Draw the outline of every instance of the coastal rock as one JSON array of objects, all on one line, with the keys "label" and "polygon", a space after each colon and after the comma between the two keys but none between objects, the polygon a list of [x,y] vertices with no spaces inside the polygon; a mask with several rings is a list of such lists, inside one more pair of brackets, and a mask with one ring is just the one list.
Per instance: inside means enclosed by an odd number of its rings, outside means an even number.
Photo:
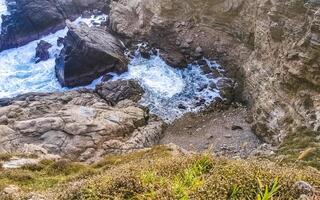
[{"label": "coastal rock", "polygon": [[40,62],[41,61],[45,61],[49,59],[50,58],[49,51],[48,51],[52,46],[51,44],[45,41],[41,40],[38,44],[36,49],[36,53],[35,57],[36,59],[36,63]]},{"label": "coastal rock", "polygon": [[124,47],[119,40],[108,32],[102,29],[94,27],[90,27],[83,23],[79,25],[74,25],[71,23],[67,23],[69,30],[64,41],[64,47],[56,60],[56,64],[55,68],[57,77],[61,85],[69,87],[80,86],[86,85],[90,83],[95,79],[109,72],[116,72],[121,73],[127,70],[128,61],[124,54]]},{"label": "coastal rock", "polygon": [[[108,103],[92,90],[80,90],[61,93],[48,94],[43,96],[34,95],[32,99],[23,101],[15,100],[11,100],[11,105],[0,108],[0,117],[6,116],[8,119],[5,124],[0,124],[0,152],[22,153],[33,152],[45,158],[47,154],[58,155],[62,157],[77,161],[93,162],[97,160],[107,153],[120,153],[148,147],[157,143],[162,136],[162,132],[164,124],[160,119],[150,118],[147,109],[143,109],[135,103],[129,100],[122,101],[112,107]],[[127,87],[118,87],[119,90],[125,89]],[[106,93],[105,91],[105,96],[113,96]]]},{"label": "coastal rock", "polygon": [[26,44],[31,41],[38,39],[42,36],[56,31],[65,27],[65,20],[69,19],[73,20],[80,16],[83,11],[89,9],[99,9],[108,12],[105,7],[109,5],[109,0],[58,0],[60,1],[52,0],[20,0],[9,6],[10,15],[3,17],[2,29],[0,39],[0,51],[11,48],[17,47]]},{"label": "coastal rock", "polygon": [[[296,0],[292,1],[238,0],[188,0],[184,1],[178,0],[120,0],[111,2],[110,23],[113,30],[119,34],[134,38],[143,38],[167,47],[171,45],[183,51],[185,55],[191,54],[181,44],[186,43],[192,50],[200,46],[204,56],[218,58],[225,68],[228,75],[236,79],[238,84],[234,91],[239,95],[233,95],[235,99],[247,103],[251,109],[252,129],[266,142],[277,145],[281,143],[287,135],[304,132],[320,132],[320,98],[319,93],[320,81],[320,70],[319,66],[320,58],[320,33],[319,29],[320,17],[320,4],[313,1]],[[189,38],[193,38],[192,43],[183,42]],[[157,35],[158,42],[151,38]]]},{"label": "coastal rock", "polygon": [[141,98],[141,97],[144,93],[143,89],[136,81],[132,80],[116,80],[118,81],[114,81],[104,82],[98,85],[97,85],[95,90],[97,94],[98,94],[104,99],[108,102],[114,105],[126,99],[133,100],[131,101],[138,102]]}]

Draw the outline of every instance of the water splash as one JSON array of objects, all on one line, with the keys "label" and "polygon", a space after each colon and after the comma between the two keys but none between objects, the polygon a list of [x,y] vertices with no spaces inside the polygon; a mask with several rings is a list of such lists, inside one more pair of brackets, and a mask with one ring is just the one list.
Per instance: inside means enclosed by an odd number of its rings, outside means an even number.
[{"label": "water splash", "polygon": [[[63,47],[62,46],[58,47],[57,41],[59,37],[65,37],[69,29],[65,28],[64,29],[48,35],[38,40],[31,42],[26,45],[20,47],[7,50],[0,52],[0,98],[8,98],[16,96],[20,94],[32,92],[55,92],[68,90],[68,88],[62,88],[55,75],[55,60]],[[50,58],[46,61],[35,63],[35,54],[37,45],[41,39],[51,44],[52,46],[49,50]],[[103,15],[99,16],[93,16],[90,18],[79,18],[73,22],[75,23],[84,22],[90,26],[98,24],[106,20],[107,15]],[[101,80],[101,78],[94,81],[87,88],[94,88],[97,83]]]},{"label": "water splash", "polygon": [[[199,111],[209,104],[213,102],[215,98],[220,97],[219,91],[211,85],[215,85],[220,78],[210,78],[205,75],[198,65],[194,64],[190,64],[187,68],[182,70],[173,68],[167,65],[163,59],[158,55],[151,56],[151,59],[146,59],[137,54],[136,54],[129,64],[129,71],[119,76],[112,74],[114,76],[113,80],[124,79],[135,79],[140,83],[146,92],[141,101],[139,102],[143,105],[148,107],[152,113],[157,115],[166,121],[170,122],[188,112],[195,112]],[[214,62],[207,61],[208,65],[213,68],[218,68],[221,67]]]}]

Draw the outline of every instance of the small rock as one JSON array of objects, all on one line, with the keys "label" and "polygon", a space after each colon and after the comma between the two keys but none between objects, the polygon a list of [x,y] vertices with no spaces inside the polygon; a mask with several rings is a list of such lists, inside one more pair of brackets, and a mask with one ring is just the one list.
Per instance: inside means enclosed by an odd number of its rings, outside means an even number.
[{"label": "small rock", "polygon": [[20,190],[20,188],[14,185],[10,185],[6,187],[3,189],[3,191],[4,193],[10,195],[17,194]]},{"label": "small rock", "polygon": [[244,129],[240,126],[234,125],[231,127],[231,130],[242,130]]},{"label": "small rock", "polygon": [[298,193],[300,195],[305,195],[309,196],[313,195],[314,191],[314,188],[308,183],[304,181],[299,181],[295,183],[293,187],[294,187],[294,188]]},{"label": "small rock", "polygon": [[193,41],[193,39],[191,38],[189,38],[185,41],[189,44],[191,44]]},{"label": "small rock", "polygon": [[38,44],[36,48],[36,53],[35,57],[36,59],[36,63],[39,63],[41,61],[45,61],[49,59],[50,57],[49,51],[48,51],[52,46],[51,44],[43,40],[41,40]]},{"label": "small rock", "polygon": [[231,138],[233,136],[229,135],[226,135],[223,137],[227,138]]},{"label": "small rock", "polygon": [[195,51],[196,53],[201,54],[203,53],[203,51],[201,47],[197,47]]},{"label": "small rock", "polygon": [[184,110],[188,108],[184,105],[182,104],[181,103],[180,105],[179,103],[178,108]]}]

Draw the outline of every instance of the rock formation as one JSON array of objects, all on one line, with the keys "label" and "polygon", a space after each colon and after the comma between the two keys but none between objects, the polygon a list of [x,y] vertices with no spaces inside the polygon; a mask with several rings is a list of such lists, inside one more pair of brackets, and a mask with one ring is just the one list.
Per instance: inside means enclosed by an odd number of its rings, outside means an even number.
[{"label": "rock formation", "polygon": [[[134,102],[130,100],[125,100],[118,102],[115,106],[111,106],[95,92],[91,90],[84,89],[82,90],[42,95],[35,94],[25,95],[25,98],[13,99],[8,106],[0,107],[0,152],[25,152],[26,145],[35,145],[46,150],[50,154],[54,154],[74,160],[91,162],[96,160],[107,153],[118,153],[127,152],[136,149],[149,147],[157,143],[160,139],[162,134],[163,122],[160,120],[149,116],[147,110],[139,106]],[[108,90],[109,94],[104,90],[104,95],[110,96],[114,93],[125,93],[120,86],[113,90]],[[112,88],[114,83],[106,83],[100,87],[105,88]],[[129,83],[134,84],[132,81],[123,81],[124,85]],[[117,94],[116,95],[118,99],[126,99]],[[137,96],[134,92],[130,94]],[[118,81],[117,85],[122,85]]]},{"label": "rock formation", "polygon": [[66,19],[74,19],[80,15],[84,10],[97,9],[107,12],[108,10],[109,0],[57,0],[20,0],[10,4],[9,9],[10,15],[4,17],[2,25],[2,28],[0,40],[0,51],[3,50],[23,45],[31,41],[38,39],[42,36],[56,31],[64,27]]},{"label": "rock formation", "polygon": [[49,59],[50,55],[49,56],[49,51],[48,51],[52,46],[51,44],[45,41],[41,40],[38,44],[36,50],[36,56],[35,54],[36,63],[40,62],[41,61],[45,61]]},{"label": "rock formation", "polygon": [[256,132],[266,141],[278,145],[286,135],[302,131],[320,131],[320,98],[319,94],[320,78],[320,69],[319,65],[320,57],[320,30],[319,26],[320,14],[320,6],[318,1],[291,0],[287,1],[263,0],[184,0],[122,0],[111,3],[110,24],[113,30],[127,38],[143,38],[155,42],[152,37],[161,34],[159,41],[160,46],[174,46],[190,56],[196,52],[196,48],[200,47],[206,56],[218,58],[230,74],[237,78],[239,86],[243,93],[242,100],[246,100],[251,108],[252,126]]},{"label": "rock formation", "polygon": [[64,47],[56,61],[56,74],[60,83],[64,86],[72,87],[86,85],[90,83],[95,79],[109,72],[123,72],[127,70],[128,61],[124,54],[124,47],[119,40],[106,31],[100,28],[90,27],[83,23],[79,25],[73,25],[72,23],[68,23],[69,30],[64,42]]}]

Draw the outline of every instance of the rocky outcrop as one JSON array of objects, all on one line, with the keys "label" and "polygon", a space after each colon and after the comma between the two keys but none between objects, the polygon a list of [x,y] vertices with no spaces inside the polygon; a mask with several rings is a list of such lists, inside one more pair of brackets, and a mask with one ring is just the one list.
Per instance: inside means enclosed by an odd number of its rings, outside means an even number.
[{"label": "rocky outcrop", "polygon": [[131,100],[135,102],[139,101],[144,93],[143,89],[136,81],[132,80],[116,80],[118,81],[113,81],[106,83],[102,83],[98,85],[97,85],[95,90],[97,94],[98,94],[105,100],[113,105],[115,105],[119,102],[127,99]]},{"label": "rocky outcrop", "polygon": [[30,145],[37,146],[45,151],[49,154],[53,154],[74,160],[90,162],[98,159],[102,156],[108,153],[119,153],[126,152],[155,145],[160,139],[162,135],[163,121],[149,116],[147,110],[139,106],[134,102],[130,100],[126,100],[119,102],[116,106],[111,106],[94,91],[84,89],[82,90],[42,95],[32,94],[27,98],[18,100],[12,100],[11,104],[0,108],[0,152],[29,152],[27,149]]},{"label": "rocky outcrop", "polygon": [[151,0],[121,0],[112,2],[112,10],[110,14],[110,24],[113,30],[128,38],[145,38],[155,42],[151,37],[161,34],[160,45],[162,41],[167,46],[174,46],[184,53],[186,57],[191,56],[196,52],[197,47],[201,47],[203,55],[218,59],[226,67],[226,71],[238,80],[239,88],[242,92],[242,100],[246,101],[251,108],[252,126],[258,135],[266,141],[278,145],[286,135],[302,131],[313,131],[320,132],[320,100],[319,91],[320,69],[319,65],[320,53],[319,42],[320,35],[319,26],[320,6],[318,1],[291,0],[287,1],[261,0],[251,0],[247,1],[241,0]]},{"label": "rocky outcrop", "polygon": [[119,72],[117,73],[126,72],[128,61],[124,54],[124,47],[119,40],[108,32],[100,28],[90,27],[83,23],[79,25],[73,25],[72,23],[68,23],[69,30],[65,39],[64,40],[64,47],[56,61],[56,67],[55,65],[56,74],[60,83],[64,86],[72,87],[86,85],[90,83],[95,79],[109,72]]},{"label": "rocky outcrop", "polygon": [[45,41],[41,40],[38,44],[36,50],[36,56],[35,54],[36,63],[40,62],[41,61],[45,61],[49,59],[50,57],[49,51],[48,51],[52,46],[51,44]]},{"label": "rocky outcrop", "polygon": [[10,15],[4,17],[2,25],[2,28],[0,40],[0,51],[11,48],[20,46],[37,39],[46,34],[54,32],[65,27],[65,19],[74,19],[80,15],[84,10],[97,9],[107,12],[108,10],[109,0],[39,0],[20,0],[10,4],[9,9]]}]

